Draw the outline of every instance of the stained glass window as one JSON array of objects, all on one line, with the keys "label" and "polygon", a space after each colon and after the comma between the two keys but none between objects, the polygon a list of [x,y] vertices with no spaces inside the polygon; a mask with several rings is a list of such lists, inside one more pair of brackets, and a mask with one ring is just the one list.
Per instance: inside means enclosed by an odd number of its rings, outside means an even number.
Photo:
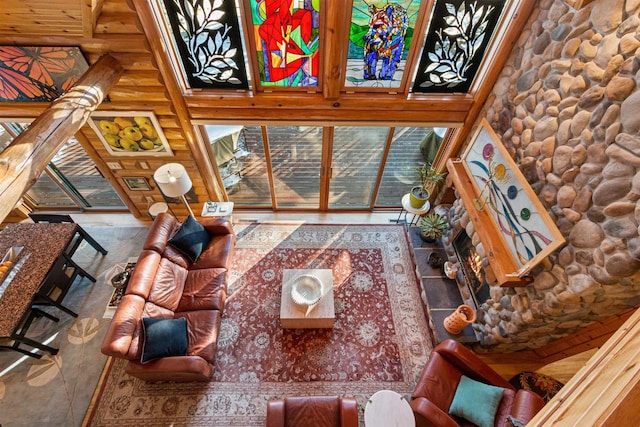
[{"label": "stained glass window", "polygon": [[260,82],[262,86],[295,87],[318,87],[319,57],[320,36],[319,32],[320,10],[320,0],[250,0],[251,14]]},{"label": "stained glass window", "polygon": [[434,93],[441,93],[464,92],[468,91],[477,72],[504,5],[504,0],[437,0],[420,62],[413,87],[413,92]]},{"label": "stained glass window", "polygon": [[400,87],[403,79],[407,57],[413,40],[415,26],[418,19],[421,2],[414,0],[375,0],[371,1],[359,0],[354,0],[352,10],[349,39],[349,45],[345,87],[373,87],[396,88]]},{"label": "stained glass window", "polygon": [[228,0],[163,0],[179,53],[181,62],[185,72],[190,87],[198,88],[248,89],[240,29],[235,2]]}]

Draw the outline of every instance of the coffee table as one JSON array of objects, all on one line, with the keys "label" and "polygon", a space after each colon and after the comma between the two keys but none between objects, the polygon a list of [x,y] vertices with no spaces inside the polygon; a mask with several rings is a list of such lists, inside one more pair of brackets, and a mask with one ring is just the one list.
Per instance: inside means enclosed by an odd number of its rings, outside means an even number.
[{"label": "coffee table", "polygon": [[[280,323],[282,328],[332,328],[335,320],[333,286],[332,273],[332,269],[283,269],[283,277],[280,315]],[[310,307],[301,306],[294,303],[291,294],[291,289],[293,281],[301,275],[311,275],[317,277],[322,284],[322,297],[318,303]]]},{"label": "coffee table", "polygon": [[415,426],[415,418],[412,410],[406,399],[395,391],[387,390],[380,390],[369,398],[365,407],[364,420],[366,427],[404,427]]}]

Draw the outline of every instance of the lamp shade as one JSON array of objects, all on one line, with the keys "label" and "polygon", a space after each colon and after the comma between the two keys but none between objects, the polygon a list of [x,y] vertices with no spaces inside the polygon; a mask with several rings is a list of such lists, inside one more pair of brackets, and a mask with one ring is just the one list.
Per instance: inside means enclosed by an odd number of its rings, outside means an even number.
[{"label": "lamp shade", "polygon": [[183,165],[178,163],[169,163],[157,169],[154,174],[154,178],[161,190],[167,197],[180,197],[187,193],[192,188],[192,183]]}]

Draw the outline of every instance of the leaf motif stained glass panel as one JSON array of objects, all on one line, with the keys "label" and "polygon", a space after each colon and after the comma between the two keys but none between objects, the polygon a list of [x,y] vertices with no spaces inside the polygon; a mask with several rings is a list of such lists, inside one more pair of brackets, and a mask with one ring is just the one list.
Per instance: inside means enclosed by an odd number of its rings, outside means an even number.
[{"label": "leaf motif stained glass panel", "polygon": [[414,37],[414,31],[418,17],[421,2],[413,0],[375,0],[371,1],[359,0],[354,0],[352,10],[349,39],[349,45],[345,85],[347,87],[371,87],[400,88],[406,65],[407,56]]},{"label": "leaf motif stained glass panel", "polygon": [[432,93],[443,93],[464,92],[468,91],[478,70],[503,8],[505,0],[437,0],[423,51],[413,87],[413,92]]},{"label": "leaf motif stained glass panel", "polygon": [[235,1],[225,0],[163,0],[180,56],[183,68],[190,88],[248,89],[248,84],[241,38],[241,32],[236,11]]},{"label": "leaf motif stained glass panel", "polygon": [[292,87],[318,87],[320,33],[319,32],[320,12],[320,0],[250,0],[252,25],[255,37],[257,61],[261,86]]}]

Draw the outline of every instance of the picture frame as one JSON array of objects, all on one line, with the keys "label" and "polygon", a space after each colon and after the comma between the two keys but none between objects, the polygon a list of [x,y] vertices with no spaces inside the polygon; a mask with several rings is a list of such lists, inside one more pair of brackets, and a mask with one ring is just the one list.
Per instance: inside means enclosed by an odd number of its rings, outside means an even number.
[{"label": "picture frame", "polygon": [[172,156],[173,153],[157,119],[153,112],[137,111],[122,112],[118,111],[95,111],[90,117],[88,122],[109,154],[115,156]]},{"label": "picture frame", "polygon": [[462,163],[473,188],[473,207],[479,212],[486,212],[489,222],[485,223],[486,227],[495,231],[495,235],[502,241],[506,252],[512,259],[513,263],[518,269],[515,273],[520,278],[550,254],[565,244],[565,240],[546,209],[500,139],[486,119],[482,120],[461,158]]},{"label": "picture frame", "polygon": [[127,187],[131,191],[148,191],[152,189],[148,181],[145,177],[122,177],[123,180]]}]

